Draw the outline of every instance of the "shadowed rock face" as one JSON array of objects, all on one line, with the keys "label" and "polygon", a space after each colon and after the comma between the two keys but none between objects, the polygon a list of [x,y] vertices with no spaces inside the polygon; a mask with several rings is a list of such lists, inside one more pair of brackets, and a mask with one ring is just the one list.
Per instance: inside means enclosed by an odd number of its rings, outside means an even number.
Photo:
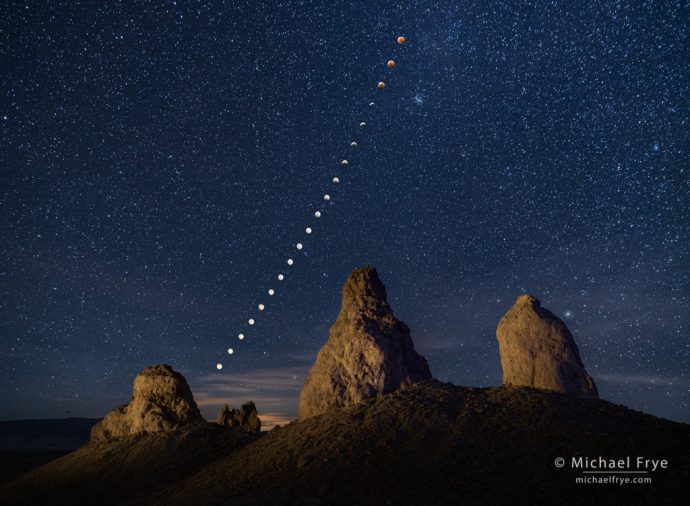
[{"label": "shadowed rock face", "polygon": [[320,351],[300,393],[299,418],[303,419],[323,413],[334,408],[352,405],[370,396],[391,391],[404,385],[432,378],[426,360],[415,351],[408,326],[396,319],[387,301],[385,288],[374,268],[367,266],[353,270],[342,289],[342,307],[335,324],[331,327],[328,341]]},{"label": "shadowed rock face", "polygon": [[573,338],[563,321],[541,306],[536,298],[526,294],[518,297],[514,306],[503,316],[498,325],[496,333],[499,344],[500,359],[503,371],[503,384],[510,386],[525,386],[539,388],[569,394],[583,394],[598,397],[598,392],[594,381],[586,372]]},{"label": "shadowed rock face", "polygon": [[132,399],[129,404],[114,409],[99,423],[94,426],[91,432],[92,441],[115,439],[143,433],[152,433],[173,430],[190,424],[204,422],[185,378],[167,365],[157,365],[145,368],[135,379]]}]

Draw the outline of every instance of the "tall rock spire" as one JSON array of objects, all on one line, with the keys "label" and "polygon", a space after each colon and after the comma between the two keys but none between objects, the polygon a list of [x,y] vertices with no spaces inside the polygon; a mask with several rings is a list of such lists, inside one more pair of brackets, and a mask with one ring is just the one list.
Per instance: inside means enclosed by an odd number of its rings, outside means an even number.
[{"label": "tall rock spire", "polygon": [[395,317],[387,301],[386,290],[374,267],[366,266],[353,270],[343,286],[341,311],[330,331],[329,339],[320,351],[300,393],[299,416],[302,419],[317,415],[334,408],[352,405],[369,396],[394,390],[403,385],[432,378],[426,360],[415,351],[408,326]]}]

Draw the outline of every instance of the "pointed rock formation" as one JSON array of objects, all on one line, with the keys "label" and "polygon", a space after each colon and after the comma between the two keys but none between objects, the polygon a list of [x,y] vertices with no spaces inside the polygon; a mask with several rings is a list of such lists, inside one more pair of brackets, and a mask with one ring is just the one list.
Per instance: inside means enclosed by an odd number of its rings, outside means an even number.
[{"label": "pointed rock formation", "polygon": [[353,270],[342,289],[342,306],[339,316],[330,330],[329,339],[320,351],[300,393],[299,418],[303,419],[323,413],[334,408],[352,405],[367,397],[392,391],[404,385],[432,378],[426,360],[415,351],[408,326],[396,319],[387,301],[386,290],[374,267],[367,266]]},{"label": "pointed rock formation", "polygon": [[218,414],[217,419],[217,424],[231,428],[236,428],[254,434],[258,434],[261,429],[261,422],[257,415],[257,410],[255,404],[251,401],[242,405],[240,409],[234,409],[230,410],[227,404],[222,407]]},{"label": "pointed rock formation", "polygon": [[132,400],[127,404],[113,410],[100,422],[93,427],[91,433],[92,441],[115,439],[144,433],[169,431],[187,425],[204,421],[194,400],[190,389],[184,377],[175,371],[168,365],[157,365],[145,368],[135,379]]},{"label": "pointed rock formation", "polygon": [[594,381],[586,372],[575,341],[563,321],[547,310],[541,307],[539,300],[527,294],[518,297],[516,304],[501,318],[496,331],[503,374],[503,385],[534,387],[569,394],[583,394],[598,397],[598,392]]}]

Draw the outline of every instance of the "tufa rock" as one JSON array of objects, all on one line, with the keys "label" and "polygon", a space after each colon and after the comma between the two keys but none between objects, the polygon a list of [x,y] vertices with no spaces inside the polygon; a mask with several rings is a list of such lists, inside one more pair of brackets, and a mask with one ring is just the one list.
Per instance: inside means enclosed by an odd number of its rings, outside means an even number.
[{"label": "tufa rock", "polygon": [[386,290],[374,268],[368,266],[353,270],[342,289],[342,306],[339,316],[330,330],[329,339],[320,351],[300,393],[299,418],[303,419],[323,413],[331,409],[351,405],[376,394],[389,392],[404,385],[432,378],[426,360],[415,351],[408,327],[395,317],[387,301]]},{"label": "tufa rock", "polygon": [[106,440],[120,438],[145,433],[170,431],[194,423],[204,422],[190,389],[184,377],[175,371],[168,365],[157,365],[145,368],[135,379],[132,399],[129,403],[113,410],[100,422],[93,427],[91,433],[92,441]]},{"label": "tufa rock", "polygon": [[236,428],[252,434],[258,434],[261,429],[261,422],[257,415],[257,410],[255,405],[251,400],[241,406],[240,410],[234,409],[230,410],[227,404],[222,407],[217,416],[217,424],[231,428]]},{"label": "tufa rock", "polygon": [[536,298],[526,294],[518,297],[516,304],[501,318],[496,331],[503,374],[503,385],[534,387],[569,394],[583,394],[598,397],[598,392],[594,381],[586,372],[577,347],[571,334],[562,320],[542,307]]}]

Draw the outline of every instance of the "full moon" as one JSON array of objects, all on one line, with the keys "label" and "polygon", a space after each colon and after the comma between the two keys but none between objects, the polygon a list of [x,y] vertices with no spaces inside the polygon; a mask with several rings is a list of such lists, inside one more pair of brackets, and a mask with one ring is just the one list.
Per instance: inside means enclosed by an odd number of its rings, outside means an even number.
[{"label": "full moon", "polygon": [[320,211],[316,211],[314,214],[314,215],[316,218],[320,218],[321,217],[321,213]]},{"label": "full moon", "polygon": [[287,264],[291,266],[291,265],[295,264],[294,263],[293,259],[289,258],[287,261]]},{"label": "full moon", "polygon": [[274,295],[275,291],[273,289],[269,289],[268,292],[269,295],[272,296]]},{"label": "full moon", "polygon": [[216,366],[217,369],[220,370],[224,367],[223,366],[221,363],[217,363]]},{"label": "full moon", "polygon": [[263,304],[259,304],[258,307],[259,310],[262,311],[265,309],[265,305]]},{"label": "full moon", "polygon": [[254,325],[255,321],[255,320],[250,318],[248,321],[249,326],[250,325]]},{"label": "full moon", "polygon": [[244,334],[240,333],[238,336],[238,338],[239,340],[243,340],[245,338]]},{"label": "full moon", "polygon": [[296,247],[298,250],[302,250],[303,248],[303,247],[302,243],[298,243],[297,242]]},{"label": "full moon", "polygon": [[306,234],[310,234],[312,233],[312,229],[309,227],[308,226],[305,230]]},{"label": "full moon", "polygon": [[323,197],[325,201],[329,201],[330,199],[330,195],[326,194],[327,195],[323,195],[325,196]]},{"label": "full moon", "polygon": [[233,348],[228,348],[227,353],[228,351],[228,354],[232,355],[234,352]]},{"label": "full moon", "polygon": [[284,275],[283,274],[279,274],[277,278],[278,280],[282,281],[284,279]]}]

